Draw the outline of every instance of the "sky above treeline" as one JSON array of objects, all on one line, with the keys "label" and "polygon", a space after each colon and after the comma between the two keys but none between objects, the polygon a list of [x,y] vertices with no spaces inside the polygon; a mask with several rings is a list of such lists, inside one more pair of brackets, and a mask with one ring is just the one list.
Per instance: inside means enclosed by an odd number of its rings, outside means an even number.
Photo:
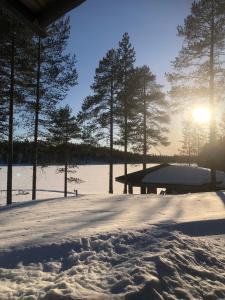
[{"label": "sky above treeline", "polygon": [[[136,66],[148,65],[152,71],[157,77],[157,81],[164,86],[164,90],[167,91],[169,87],[165,77],[165,73],[171,71],[171,61],[175,58],[182,46],[182,40],[177,35],[177,26],[183,24],[185,17],[189,14],[192,0],[87,0],[83,4],[70,13],[71,23],[71,33],[68,46],[68,52],[76,54],[77,60],[77,69],[79,76],[78,85],[72,89],[67,96],[66,101],[73,109],[76,114],[80,109],[84,98],[91,93],[90,86],[92,84],[95,70],[98,65],[99,61],[106,53],[109,49],[117,47],[118,43],[121,39],[124,32],[128,32],[130,36],[131,42],[135,49],[136,53]],[[168,147],[159,147],[153,150],[154,153],[173,154],[178,152],[179,142],[181,139],[181,123],[182,115],[172,116],[172,121],[170,125],[170,139],[171,145]]]}]

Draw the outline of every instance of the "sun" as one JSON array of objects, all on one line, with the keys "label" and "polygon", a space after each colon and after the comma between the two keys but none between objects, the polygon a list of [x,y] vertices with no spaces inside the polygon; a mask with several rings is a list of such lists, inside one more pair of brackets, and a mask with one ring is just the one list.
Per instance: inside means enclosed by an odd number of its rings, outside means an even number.
[{"label": "sun", "polygon": [[196,122],[201,123],[209,123],[210,121],[211,115],[210,110],[206,107],[198,107],[193,110],[193,117]]}]

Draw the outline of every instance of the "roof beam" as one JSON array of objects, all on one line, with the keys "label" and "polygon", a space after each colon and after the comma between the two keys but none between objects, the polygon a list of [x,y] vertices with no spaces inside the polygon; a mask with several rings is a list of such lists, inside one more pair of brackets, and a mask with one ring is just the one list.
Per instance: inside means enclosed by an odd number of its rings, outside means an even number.
[{"label": "roof beam", "polygon": [[45,27],[49,25],[57,19],[66,13],[80,5],[87,0],[64,0],[62,1],[56,0],[52,2],[46,7],[46,8],[37,15],[38,23]]},{"label": "roof beam", "polygon": [[16,18],[29,26],[32,30],[35,33],[41,37],[46,37],[47,35],[45,29],[40,26],[34,16],[25,5],[24,5],[20,2],[16,0],[0,0],[0,5],[12,13]]},{"label": "roof beam", "polygon": [[84,2],[86,0],[56,0],[49,3],[46,7],[39,11],[40,12],[35,13],[19,0],[0,0],[0,6],[4,7],[9,11],[14,14],[14,16],[21,21],[27,24],[33,31],[33,32],[42,37],[46,37],[47,35],[45,28],[53,22],[55,21],[66,13],[75,8]]}]

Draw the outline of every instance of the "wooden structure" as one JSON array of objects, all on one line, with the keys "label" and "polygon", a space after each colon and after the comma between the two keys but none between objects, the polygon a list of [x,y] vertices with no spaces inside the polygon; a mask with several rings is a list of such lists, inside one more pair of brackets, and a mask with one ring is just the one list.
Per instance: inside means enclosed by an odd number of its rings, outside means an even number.
[{"label": "wooden structure", "polygon": [[[128,191],[131,195],[133,192],[133,187],[139,187],[142,194],[148,193],[152,193],[156,194],[158,188],[165,189],[166,194],[180,194],[202,192],[211,191],[211,174],[210,169],[195,167],[192,166],[180,165],[162,164],[147,169],[131,173],[127,175],[126,180],[128,187]],[[217,190],[225,189],[225,173],[221,171],[216,171],[216,178]],[[116,181],[125,184],[125,176],[116,177]]]},{"label": "wooden structure", "polygon": [[19,19],[23,22],[27,24],[33,31],[35,33],[41,37],[45,37],[47,34],[45,30],[46,27],[69,11],[83,3],[86,0],[0,0],[0,6],[6,9],[12,13]]}]

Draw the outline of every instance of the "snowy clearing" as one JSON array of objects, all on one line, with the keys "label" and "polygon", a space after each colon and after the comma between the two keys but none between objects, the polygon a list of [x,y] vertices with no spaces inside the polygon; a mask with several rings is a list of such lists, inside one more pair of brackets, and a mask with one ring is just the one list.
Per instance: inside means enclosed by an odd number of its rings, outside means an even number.
[{"label": "snowy clearing", "polygon": [[[68,191],[73,193],[76,188],[79,194],[106,194],[108,191],[108,181],[109,165],[79,165],[75,176],[84,181],[80,184],[75,184],[68,183]],[[59,197],[63,197],[64,181],[63,173],[57,175],[57,168],[61,166],[51,166],[44,168],[38,166],[37,173],[37,199],[46,199]],[[18,202],[26,200],[31,200],[32,174],[32,166],[13,166],[13,189],[15,190],[13,193],[13,202]],[[7,185],[7,167],[3,165],[0,169],[0,205],[6,205],[6,192],[2,191],[6,189]],[[114,178],[123,174],[123,165],[119,164],[114,165]],[[114,182],[114,194],[122,194],[123,188],[122,183]],[[133,172],[141,169],[142,165],[128,165],[128,171]],[[20,189],[29,192],[25,195],[18,195],[18,190]],[[140,189],[135,189],[135,191],[139,193]],[[150,164],[147,166],[153,166],[156,164]]]},{"label": "snowy clearing", "polygon": [[180,195],[173,196],[141,195],[117,195],[113,196],[105,195],[85,195],[77,197],[62,198],[50,200],[40,200],[14,204],[14,207],[2,207],[0,210],[0,227],[1,225],[0,237],[1,241],[0,248],[41,244],[61,241],[67,239],[72,239],[77,236],[90,235],[101,232],[112,231],[131,228],[142,228],[149,225],[161,223],[169,223],[194,220],[215,219],[220,219],[225,218],[224,192],[207,193]]},{"label": "snowy clearing", "polygon": [[225,299],[225,256],[224,252],[225,242],[224,236],[219,234],[225,234],[225,195],[221,192],[170,196],[142,195],[87,195],[65,199],[43,200],[18,203],[10,207],[1,207],[0,212],[0,299],[21,299],[29,300],[42,299],[46,300],[59,299],[124,299],[128,300],[167,299]]}]

